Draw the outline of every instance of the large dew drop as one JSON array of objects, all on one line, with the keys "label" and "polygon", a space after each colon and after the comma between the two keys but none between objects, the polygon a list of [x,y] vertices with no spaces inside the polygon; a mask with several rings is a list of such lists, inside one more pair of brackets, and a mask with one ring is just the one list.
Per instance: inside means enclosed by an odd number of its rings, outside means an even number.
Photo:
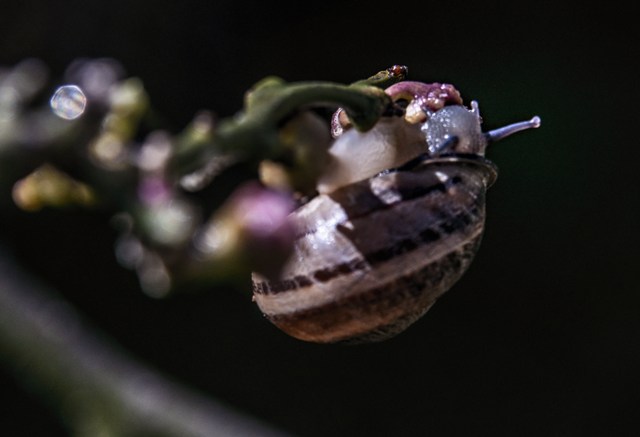
[{"label": "large dew drop", "polygon": [[75,85],[66,85],[58,88],[50,100],[50,105],[54,113],[59,117],[68,120],[72,120],[81,116],[86,108],[87,98],[81,89]]}]

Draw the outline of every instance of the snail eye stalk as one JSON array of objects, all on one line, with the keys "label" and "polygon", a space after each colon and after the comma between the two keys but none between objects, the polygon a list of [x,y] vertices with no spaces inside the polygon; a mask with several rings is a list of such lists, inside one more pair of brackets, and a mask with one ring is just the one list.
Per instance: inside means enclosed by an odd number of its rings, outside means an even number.
[{"label": "snail eye stalk", "polygon": [[541,127],[541,120],[539,116],[533,116],[530,120],[518,122],[489,131],[485,133],[488,142],[490,143],[498,141],[515,133],[524,130]]}]

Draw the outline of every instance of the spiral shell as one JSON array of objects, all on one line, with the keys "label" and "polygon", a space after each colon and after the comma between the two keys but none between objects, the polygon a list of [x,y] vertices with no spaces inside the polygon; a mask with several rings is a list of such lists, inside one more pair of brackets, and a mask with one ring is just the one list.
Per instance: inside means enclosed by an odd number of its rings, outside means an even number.
[{"label": "spiral shell", "polygon": [[293,254],[279,279],[270,281],[254,274],[254,300],[268,319],[285,332],[299,339],[318,343],[379,341],[398,334],[419,318],[458,280],[468,267],[478,248],[484,228],[486,190],[497,178],[497,169],[493,163],[479,155],[452,154],[416,160],[411,166],[385,172],[316,197],[293,213],[291,217],[298,232]]}]

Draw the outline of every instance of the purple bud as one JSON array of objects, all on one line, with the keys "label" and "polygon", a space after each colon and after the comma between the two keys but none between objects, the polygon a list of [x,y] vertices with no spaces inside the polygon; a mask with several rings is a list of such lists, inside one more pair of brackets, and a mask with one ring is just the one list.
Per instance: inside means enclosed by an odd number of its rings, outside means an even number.
[{"label": "purple bud", "polygon": [[138,186],[138,197],[143,204],[152,205],[163,203],[167,201],[172,195],[172,191],[171,187],[165,179],[161,176],[148,176],[141,179]]},{"label": "purple bud", "polygon": [[295,228],[288,218],[294,207],[294,203],[291,197],[281,192],[265,188],[255,183],[250,183],[239,188],[232,196],[229,202],[233,211],[234,218],[239,222],[245,254],[251,268],[265,275],[269,276],[277,274],[288,257],[291,251],[295,234]]},{"label": "purple bud", "polygon": [[401,99],[411,101],[415,100],[420,102],[423,110],[435,112],[446,105],[458,105],[462,104],[462,99],[459,93],[454,86],[450,84],[434,83],[429,84],[425,83],[410,81],[405,81],[394,84],[384,91],[395,101]]},{"label": "purple bud", "polygon": [[264,187],[256,182],[250,182],[238,188],[230,197],[207,226],[198,245],[203,253],[214,257],[220,266],[226,263],[242,263],[245,267],[269,277],[277,275],[291,253],[296,232],[295,228],[288,218],[295,205],[290,195]]}]

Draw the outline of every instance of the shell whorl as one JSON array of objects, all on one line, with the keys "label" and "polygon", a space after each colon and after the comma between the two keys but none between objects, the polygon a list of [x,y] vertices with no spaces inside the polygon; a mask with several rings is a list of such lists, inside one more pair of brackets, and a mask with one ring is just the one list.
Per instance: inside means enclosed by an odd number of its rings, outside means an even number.
[{"label": "shell whorl", "polygon": [[254,298],[266,317],[284,331],[299,339],[320,343],[380,341],[399,333],[424,314],[435,301],[455,283],[468,267],[476,251],[482,235],[485,215],[484,200],[486,190],[494,181],[497,173],[494,165],[482,157],[470,155],[452,155],[422,160],[410,169],[387,172],[316,197],[291,215],[298,232],[293,255],[278,280],[268,281],[254,274]]}]

